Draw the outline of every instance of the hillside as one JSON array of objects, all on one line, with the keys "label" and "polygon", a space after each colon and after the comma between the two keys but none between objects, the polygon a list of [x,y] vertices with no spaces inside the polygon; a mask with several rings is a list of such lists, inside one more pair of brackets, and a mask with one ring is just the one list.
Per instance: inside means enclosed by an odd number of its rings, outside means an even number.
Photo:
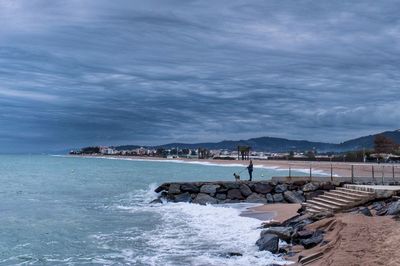
[{"label": "hillside", "polygon": [[[374,139],[376,135],[383,134],[398,143],[400,143],[400,130],[396,130],[394,131],[387,131],[373,135],[365,136],[349,140],[339,144],[319,142],[313,142],[305,140],[293,140],[281,138],[269,137],[252,138],[247,140],[240,140],[236,141],[232,140],[226,140],[214,143],[211,142],[207,143],[171,143],[154,147],[155,148],[177,148],[175,147],[193,149],[201,147],[211,149],[223,149],[234,150],[239,145],[246,145],[251,146],[253,150],[261,151],[276,152],[298,151],[302,151],[315,149],[320,152],[339,152],[373,148]],[[120,150],[140,147],[137,145],[126,145],[115,147]]]}]

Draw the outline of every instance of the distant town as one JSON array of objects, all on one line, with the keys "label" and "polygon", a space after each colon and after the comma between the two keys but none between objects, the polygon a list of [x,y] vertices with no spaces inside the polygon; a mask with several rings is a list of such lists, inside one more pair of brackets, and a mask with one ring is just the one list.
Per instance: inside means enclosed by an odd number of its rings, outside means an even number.
[{"label": "distant town", "polygon": [[98,146],[86,147],[79,150],[71,150],[70,155],[86,155],[109,156],[155,157],[159,158],[176,159],[182,158],[189,159],[205,159],[228,160],[246,160],[250,159],[259,160],[288,160],[311,161],[360,162],[379,162],[400,163],[400,145],[383,135],[377,135],[374,140],[374,147],[371,149],[366,149],[343,152],[320,152],[316,149],[301,151],[273,152],[251,150],[253,149],[249,146],[237,146],[233,149],[209,149],[201,147],[195,148],[185,148],[175,147],[171,148],[155,147],[140,147],[125,149],[123,148],[127,146]]}]

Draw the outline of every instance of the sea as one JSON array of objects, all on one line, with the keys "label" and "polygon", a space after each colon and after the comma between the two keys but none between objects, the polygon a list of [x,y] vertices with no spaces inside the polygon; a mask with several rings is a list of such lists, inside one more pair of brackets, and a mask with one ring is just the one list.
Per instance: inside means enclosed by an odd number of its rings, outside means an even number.
[{"label": "sea", "polygon": [[[91,158],[64,156],[38,155],[0,155],[0,265],[169,265],[173,266],[186,265],[253,265],[284,264],[284,259],[265,251],[259,251],[255,243],[259,237],[261,221],[253,218],[239,216],[243,210],[254,205],[249,204],[213,205],[202,206],[188,203],[149,204],[157,195],[153,190],[163,182],[178,181],[196,181],[233,180],[233,173],[243,170],[242,165],[217,165],[210,163],[171,161],[128,160],[105,158]],[[275,175],[286,175],[287,171],[271,168],[256,168],[253,175],[255,180],[268,179]],[[231,252],[243,254],[241,256],[228,256]]]}]

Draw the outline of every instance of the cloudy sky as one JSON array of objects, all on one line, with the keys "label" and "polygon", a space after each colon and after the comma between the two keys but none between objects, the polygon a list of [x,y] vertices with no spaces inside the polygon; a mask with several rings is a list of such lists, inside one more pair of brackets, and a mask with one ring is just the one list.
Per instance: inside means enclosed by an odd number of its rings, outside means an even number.
[{"label": "cloudy sky", "polygon": [[400,128],[400,5],[398,1],[300,1],[174,0],[145,1],[123,0],[16,1],[0,0],[0,147],[3,152],[49,151],[99,144],[158,144],[177,141],[186,142],[211,141],[267,136],[335,142],[367,134]]}]

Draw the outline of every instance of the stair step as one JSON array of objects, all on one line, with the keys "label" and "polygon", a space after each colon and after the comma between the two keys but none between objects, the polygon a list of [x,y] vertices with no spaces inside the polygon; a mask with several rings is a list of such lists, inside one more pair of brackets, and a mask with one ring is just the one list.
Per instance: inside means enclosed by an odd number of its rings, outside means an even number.
[{"label": "stair step", "polygon": [[316,210],[318,212],[322,212],[329,211],[329,209],[324,208],[320,206],[315,205],[306,203],[302,203],[304,204],[302,205],[306,207],[306,211],[308,209]]},{"label": "stair step", "polygon": [[340,190],[333,190],[335,191],[330,191],[337,194],[340,194],[351,197],[358,199],[362,199],[367,198],[370,196],[362,195],[358,194],[344,191]]},{"label": "stair step", "polygon": [[370,192],[361,190],[353,189],[341,187],[337,187],[336,190],[339,190],[351,193],[354,193],[362,195],[370,196],[374,196],[375,194],[374,192]]},{"label": "stair step", "polygon": [[307,207],[309,208],[306,208],[306,211],[310,213],[319,213],[320,211],[315,209],[311,207]]},{"label": "stair step", "polygon": [[313,200],[322,202],[323,203],[339,206],[337,207],[345,207],[349,205],[348,203],[338,202],[335,198],[334,200],[330,199],[322,198],[324,197],[320,196],[318,197],[313,199]]},{"label": "stair step", "polygon": [[334,190],[330,190],[332,191],[326,192],[323,194],[331,197],[333,197],[338,198],[353,202],[359,201],[360,199],[359,197],[355,197],[346,195],[341,193],[338,193]]},{"label": "stair step", "polygon": [[325,194],[319,196],[319,198],[321,198],[325,199],[339,202],[345,204],[350,204],[354,202],[354,201],[344,199],[336,197],[329,195],[328,196],[325,192]]},{"label": "stair step", "polygon": [[336,210],[340,209],[340,207],[335,205],[322,202],[321,202],[314,198],[314,200],[309,200],[308,203],[315,205],[320,206],[326,209],[331,210]]}]

